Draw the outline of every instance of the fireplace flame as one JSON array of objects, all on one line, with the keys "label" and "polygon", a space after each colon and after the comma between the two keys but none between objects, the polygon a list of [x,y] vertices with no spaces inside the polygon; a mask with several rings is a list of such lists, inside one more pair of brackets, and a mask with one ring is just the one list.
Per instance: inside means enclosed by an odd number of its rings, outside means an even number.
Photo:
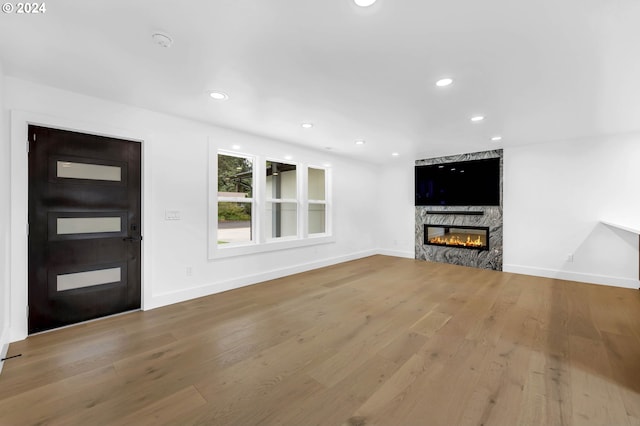
[{"label": "fireplace flame", "polygon": [[472,239],[471,235],[467,237],[466,241],[463,241],[459,236],[443,237],[435,237],[430,239],[429,243],[433,244],[442,245],[452,246],[475,247],[483,247],[486,245],[482,242],[480,234],[476,239]]}]

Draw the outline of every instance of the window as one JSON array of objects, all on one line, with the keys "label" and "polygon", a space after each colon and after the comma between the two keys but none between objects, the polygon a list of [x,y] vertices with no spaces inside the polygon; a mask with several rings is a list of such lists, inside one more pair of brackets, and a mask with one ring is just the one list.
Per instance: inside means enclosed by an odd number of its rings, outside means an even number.
[{"label": "window", "polygon": [[325,170],[311,167],[308,170],[308,188],[307,192],[308,196],[308,235],[327,233],[327,228],[326,185]]},{"label": "window", "polygon": [[333,241],[331,234],[329,169],[239,153],[231,151],[217,151],[213,148],[210,160],[211,176],[217,179],[216,189],[210,193],[210,208],[209,258],[219,258],[324,243]]},{"label": "window", "polygon": [[217,213],[218,220],[217,231],[217,245],[245,243],[254,241],[254,222],[252,213],[254,209],[253,189],[254,185],[253,162],[251,158],[224,154],[218,154]]},{"label": "window", "polygon": [[267,239],[291,237],[297,236],[298,232],[298,201],[297,199],[298,185],[296,165],[277,162],[267,161],[265,173],[266,179],[266,222],[265,227]]}]

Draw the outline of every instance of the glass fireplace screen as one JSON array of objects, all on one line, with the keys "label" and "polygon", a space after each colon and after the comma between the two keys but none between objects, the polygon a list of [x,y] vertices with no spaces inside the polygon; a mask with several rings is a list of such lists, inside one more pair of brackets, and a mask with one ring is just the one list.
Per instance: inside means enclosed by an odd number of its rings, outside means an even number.
[{"label": "glass fireplace screen", "polygon": [[428,224],[424,226],[424,240],[426,245],[430,245],[452,247],[480,250],[489,250],[489,227],[462,226],[442,225],[430,225]]}]

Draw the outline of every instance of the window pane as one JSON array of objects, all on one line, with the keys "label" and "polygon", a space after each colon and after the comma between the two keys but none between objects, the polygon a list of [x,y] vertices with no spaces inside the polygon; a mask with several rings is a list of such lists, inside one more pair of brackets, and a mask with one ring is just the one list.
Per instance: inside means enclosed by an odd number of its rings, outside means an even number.
[{"label": "window pane", "polygon": [[253,198],[253,166],[252,162],[249,158],[218,154],[218,196],[235,197],[240,197]]},{"label": "window pane", "polygon": [[266,194],[267,198],[276,199],[297,199],[297,190],[296,167],[295,165],[266,161]]},{"label": "window pane", "polygon": [[325,170],[320,169],[308,168],[308,200],[325,200]]},{"label": "window pane", "polygon": [[326,206],[323,204],[313,204],[309,203],[309,220],[308,227],[309,225],[308,234],[326,233]]},{"label": "window pane", "polygon": [[297,203],[280,203],[268,202],[266,206],[267,209],[266,234],[269,238],[275,238],[295,236],[297,235]]},{"label": "window pane", "polygon": [[114,181],[121,181],[121,168],[116,166],[109,166],[94,164],[61,161],[57,161],[57,177],[66,178]]},{"label": "window pane", "polygon": [[72,273],[60,275],[57,275],[57,291],[63,291],[81,288],[110,283],[119,282],[121,281],[121,267],[105,269],[76,273]]},{"label": "window pane", "polygon": [[248,202],[247,203],[223,202],[218,202],[218,227],[217,244],[248,242],[252,241],[252,219],[252,204]]},{"label": "window pane", "polygon": [[58,235],[73,234],[99,233],[110,232],[122,232],[122,218],[118,216],[119,217],[88,217],[66,218],[57,218],[56,222]]}]

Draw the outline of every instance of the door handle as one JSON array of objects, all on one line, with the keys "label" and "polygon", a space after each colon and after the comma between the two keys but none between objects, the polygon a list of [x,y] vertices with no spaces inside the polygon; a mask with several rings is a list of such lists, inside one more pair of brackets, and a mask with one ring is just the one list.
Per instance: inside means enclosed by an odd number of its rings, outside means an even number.
[{"label": "door handle", "polygon": [[132,237],[129,237],[123,238],[123,241],[132,242],[139,242],[143,240],[142,236],[136,236]]}]

